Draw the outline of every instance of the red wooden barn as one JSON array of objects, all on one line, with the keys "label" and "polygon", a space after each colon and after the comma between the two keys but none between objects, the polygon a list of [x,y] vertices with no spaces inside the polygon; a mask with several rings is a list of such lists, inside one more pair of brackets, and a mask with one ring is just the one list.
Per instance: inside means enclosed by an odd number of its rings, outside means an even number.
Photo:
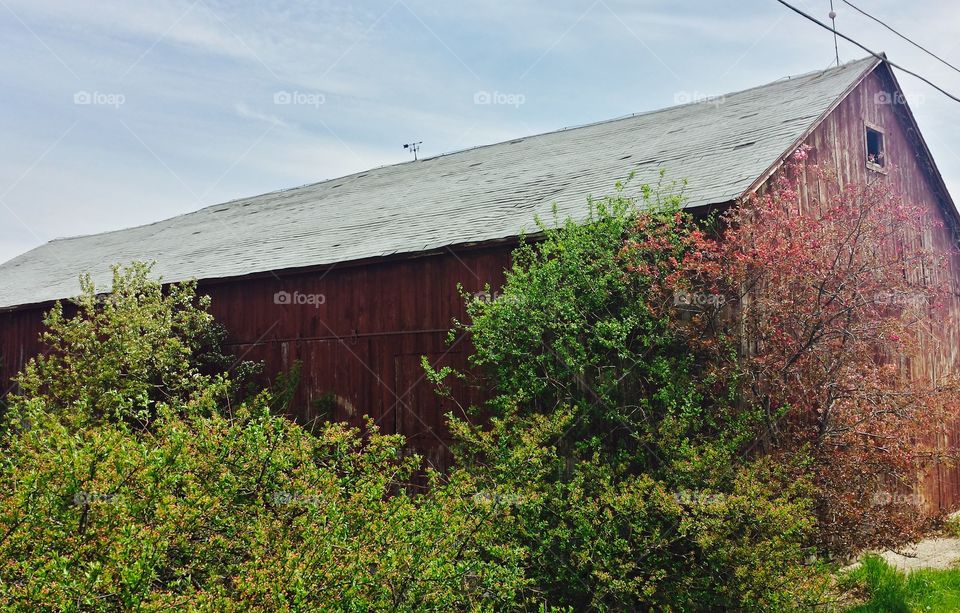
[{"label": "red wooden barn", "polygon": [[[616,181],[635,171],[636,182],[656,181],[662,168],[673,178],[687,180],[688,208],[725,206],[762,187],[790,153],[806,142],[815,161],[834,164],[843,182],[888,181],[910,201],[922,204],[946,223],[942,232],[923,239],[947,251],[957,245],[958,214],[888,64],[871,58],[695,103],[381,168],[315,184],[234,201],[145,226],[91,236],[56,240],[0,265],[0,381],[7,382],[36,351],[41,315],[54,301],[78,294],[78,273],[90,272],[98,285],[108,289],[111,264],[155,260],[155,272],[169,282],[195,278],[213,299],[213,312],[229,331],[232,348],[238,358],[263,360],[270,374],[302,361],[303,377],[296,403],[297,418],[308,420],[332,408],[333,418],[357,421],[368,413],[388,432],[401,432],[436,465],[447,462],[442,414],[453,408],[432,394],[419,365],[422,354],[435,362],[463,366],[467,349],[463,342],[445,343],[452,318],[465,315],[456,284],[473,293],[500,284],[518,233],[535,229],[535,215],[550,220],[553,202],[562,216],[583,216],[586,196],[610,193]],[[956,367],[960,345],[956,327],[944,326],[941,342],[918,368],[931,377]],[[929,505],[944,507],[960,501],[960,473],[938,465],[925,490]],[[805,187],[806,197],[816,197],[824,188],[811,177]],[[960,280],[960,262],[953,263]]]}]

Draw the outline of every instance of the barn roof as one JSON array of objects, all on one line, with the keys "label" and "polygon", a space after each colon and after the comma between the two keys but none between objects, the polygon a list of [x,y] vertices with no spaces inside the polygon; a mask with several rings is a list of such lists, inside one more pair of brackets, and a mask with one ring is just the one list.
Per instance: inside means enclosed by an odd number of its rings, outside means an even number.
[{"label": "barn roof", "polygon": [[78,273],[89,271],[98,287],[110,288],[110,265],[135,261],[156,261],[154,272],[169,282],[191,279],[216,279],[430,250],[449,246],[508,238],[535,227],[535,215],[549,217],[552,203],[557,203],[561,216],[582,216],[586,196],[609,194],[616,181],[636,170],[636,183],[656,181],[662,168],[670,179],[686,179],[688,207],[728,202],[740,196],[773,167],[879,62],[874,57],[723,96],[622,118],[380,168],[300,187],[228,202],[144,226],[87,236],[54,240],[0,265],[0,309],[75,296],[79,292]]}]

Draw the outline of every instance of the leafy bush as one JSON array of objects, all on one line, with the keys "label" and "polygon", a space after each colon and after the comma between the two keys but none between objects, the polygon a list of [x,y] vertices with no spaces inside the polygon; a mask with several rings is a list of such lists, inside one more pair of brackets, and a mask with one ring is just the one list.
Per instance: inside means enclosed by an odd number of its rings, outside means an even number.
[{"label": "leafy bush", "polygon": [[38,411],[24,413],[34,424],[28,431],[8,435],[1,475],[0,524],[3,528],[0,604],[57,609],[71,602],[80,609],[197,608],[212,610],[244,609],[249,603],[269,609],[308,609],[340,602],[359,609],[437,607],[452,609],[511,601],[518,586],[518,574],[509,563],[513,553],[503,550],[507,564],[484,560],[482,543],[493,526],[491,512],[475,501],[472,492],[439,487],[433,495],[413,499],[398,488],[417,464],[400,453],[401,440],[368,430],[364,441],[359,432],[331,424],[314,436],[284,418],[271,416],[260,400],[230,416],[215,415],[182,419],[163,409],[151,435],[135,436],[125,427],[109,423],[70,433],[55,416]]},{"label": "leafy bush", "polygon": [[381,435],[371,424],[362,432],[331,423],[314,434],[268,410],[274,397],[267,391],[234,407],[226,401],[235,387],[224,372],[210,377],[198,372],[194,343],[210,322],[188,283],[163,292],[142,267],[117,272],[117,291],[101,301],[87,282],[78,317],[66,319],[58,306],[47,320],[53,352],[30,363],[2,428],[0,482],[0,609],[95,610],[161,609],[222,610],[404,609],[475,609],[515,602],[525,583],[517,564],[520,551],[490,540],[499,512],[476,497],[468,481],[435,487],[427,495],[411,496],[404,487],[419,461],[402,453],[402,437]]},{"label": "leafy bush", "polygon": [[496,537],[505,545],[522,548],[525,574],[546,601],[578,610],[766,610],[797,610],[817,600],[826,586],[819,566],[804,564],[809,551],[804,545],[813,530],[812,509],[805,486],[779,477],[770,463],[744,463],[727,488],[679,489],[646,473],[632,473],[595,458],[574,460],[561,452],[559,442],[576,418],[571,411],[528,417],[521,426],[514,420],[494,419],[492,429],[472,427],[462,422],[455,424],[462,447],[468,447],[475,461],[450,475],[453,482],[467,474],[488,497],[508,509],[507,515],[499,522]]},{"label": "leafy bush", "polygon": [[[711,369],[714,356],[734,349],[721,338],[708,347],[694,344],[678,316],[675,281],[683,272],[682,261],[701,248],[703,237],[692,218],[680,212],[681,198],[644,188],[642,210],[621,191],[612,197],[590,202],[590,216],[584,224],[568,220],[556,230],[543,226],[544,241],[522,245],[514,254],[514,263],[498,300],[471,299],[468,304],[469,324],[461,326],[469,331],[476,350],[470,360],[489,377],[485,383],[494,393],[489,406],[500,416],[548,413],[565,406],[578,416],[560,442],[573,457],[590,457],[596,453],[611,463],[624,463],[631,471],[662,471],[679,486],[689,487],[732,476],[715,472],[728,464],[761,423],[762,417],[737,403],[735,377],[719,378]],[[681,463],[685,468],[682,474],[672,470]]]},{"label": "leafy bush", "polygon": [[[232,363],[219,347],[224,334],[208,312],[209,297],[196,298],[196,283],[174,284],[165,289],[160,283],[149,281],[149,265],[137,263],[124,270],[114,267],[112,292],[99,294],[88,274],[80,278],[82,293],[66,307],[58,302],[44,317],[45,330],[41,338],[46,350],[29,362],[16,380],[18,392],[9,402],[41,401],[49,410],[70,409],[62,416],[78,427],[104,420],[122,420],[137,428],[147,428],[155,417],[158,405],[186,406],[192,396],[226,378],[216,376]],[[234,380],[243,381],[256,369],[254,364],[243,362],[234,364]],[[67,316],[66,309],[76,310],[76,316]]]},{"label": "leafy bush", "polygon": [[[780,467],[742,454],[762,429],[764,415],[739,401],[737,377],[713,371],[717,355],[736,351],[720,338],[711,343],[693,343],[677,300],[685,260],[701,251],[705,238],[694,221],[680,211],[681,199],[644,187],[640,207],[622,192],[592,203],[588,221],[542,226],[543,240],[520,247],[497,300],[469,300],[467,329],[477,349],[471,360],[480,369],[493,396],[486,410],[493,414],[489,427],[453,421],[462,473],[467,473],[511,505],[511,520],[501,524],[502,542],[523,545],[526,574],[548,602],[571,607],[631,610],[653,607],[672,610],[801,608],[818,598],[824,577],[816,566],[806,566],[814,523],[809,485],[790,461]],[[443,380],[454,372],[427,372],[443,390]]]}]

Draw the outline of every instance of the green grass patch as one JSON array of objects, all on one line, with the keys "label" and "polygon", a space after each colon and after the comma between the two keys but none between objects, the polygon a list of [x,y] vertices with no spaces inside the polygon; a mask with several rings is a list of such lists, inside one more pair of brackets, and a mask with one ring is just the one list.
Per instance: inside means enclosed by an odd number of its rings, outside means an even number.
[{"label": "green grass patch", "polygon": [[848,589],[862,593],[868,600],[863,604],[847,609],[847,613],[864,613],[953,612],[960,611],[960,569],[920,569],[906,574],[895,569],[877,555],[871,555],[864,558],[862,565],[842,578],[842,585]]}]

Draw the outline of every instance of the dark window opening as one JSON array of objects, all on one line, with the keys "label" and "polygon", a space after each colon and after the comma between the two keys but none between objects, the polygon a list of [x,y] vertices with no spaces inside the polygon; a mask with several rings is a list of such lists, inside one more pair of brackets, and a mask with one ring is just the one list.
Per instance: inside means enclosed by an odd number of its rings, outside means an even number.
[{"label": "dark window opening", "polygon": [[866,128],[866,149],[867,155],[866,160],[869,165],[873,165],[881,167],[885,166],[884,136],[882,132],[871,128]]}]

